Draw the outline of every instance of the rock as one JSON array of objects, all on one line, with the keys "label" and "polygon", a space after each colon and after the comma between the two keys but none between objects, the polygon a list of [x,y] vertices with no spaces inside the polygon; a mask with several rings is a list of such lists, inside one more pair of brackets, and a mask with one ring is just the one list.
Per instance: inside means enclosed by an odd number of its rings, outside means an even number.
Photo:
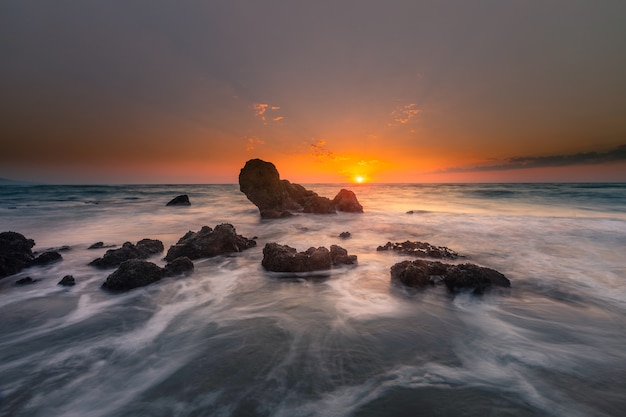
[{"label": "rock", "polygon": [[27,267],[30,266],[34,258],[32,247],[36,244],[32,239],[28,239],[19,233],[9,231],[0,233],[0,278],[15,274]]},{"label": "rock", "polygon": [[118,269],[108,276],[106,280],[102,285],[103,288],[113,291],[124,291],[139,287],[148,285],[163,278],[164,274],[163,269],[151,262],[138,259],[130,259],[121,263]]},{"label": "rock", "polygon": [[288,246],[275,243],[267,243],[263,250],[263,255],[262,266],[269,271],[278,272],[307,272],[331,269],[332,262],[329,250],[323,247],[317,248],[312,247],[304,252],[299,252],[294,248]]},{"label": "rock", "polygon": [[476,294],[481,294],[487,289],[493,286],[506,287],[510,287],[510,281],[502,274],[492,269],[468,263],[458,265],[442,263],[437,261],[416,260],[414,261],[404,261],[396,264],[391,267],[391,280],[401,283],[406,286],[419,289],[441,283],[445,285],[449,291],[454,293],[464,290],[469,289]]},{"label": "rock", "polygon": [[167,206],[190,206],[191,204],[188,195],[184,194],[186,195],[180,195],[169,201],[166,205]]},{"label": "rock", "polygon": [[101,242],[97,242],[88,247],[87,249],[95,249],[108,248],[112,248],[116,246],[117,245],[105,245],[103,242],[99,241]]},{"label": "rock", "polygon": [[388,242],[383,246],[378,246],[377,251],[384,251],[391,250],[402,254],[420,257],[427,257],[441,259],[455,259],[459,257],[458,253],[446,247],[440,246],[435,246],[425,242],[417,242],[419,241],[412,242],[407,240],[407,241],[400,243],[394,243]]},{"label": "rock", "polygon": [[350,190],[345,189],[341,189],[338,193],[333,200],[333,204],[337,211],[363,213],[363,207],[358,201],[356,197],[355,193]]},{"label": "rock", "polygon": [[192,261],[187,257],[183,256],[175,259],[167,264],[164,269],[164,276],[170,277],[175,276],[189,272],[194,270],[194,265]]},{"label": "rock", "polygon": [[411,215],[415,213],[413,210],[410,210],[405,213],[407,214],[411,214]]},{"label": "rock", "polygon": [[356,256],[352,255],[348,255],[346,250],[336,245],[332,245],[330,252],[326,247],[310,248],[303,252],[299,252],[294,248],[276,243],[267,243],[263,250],[263,257],[262,264],[265,269],[275,272],[308,272],[324,270],[329,270],[333,265],[348,264],[354,264],[357,260]]},{"label": "rock", "polygon": [[348,255],[347,250],[337,245],[331,245],[330,251],[331,259],[333,265],[339,265],[343,264],[348,265],[357,264],[357,255]]},{"label": "rock", "polygon": [[174,245],[169,248],[165,260],[170,261],[182,256],[186,256],[190,259],[197,259],[207,257],[211,257],[227,253],[239,252],[256,246],[256,241],[247,238],[237,234],[235,228],[230,224],[226,223],[218,225],[213,229],[207,226],[202,227],[200,231],[196,232],[189,231]]},{"label": "rock", "polygon": [[33,279],[30,277],[24,277],[26,278],[22,278],[14,282],[16,283],[13,284],[21,286],[22,285],[27,285],[32,284],[39,281],[38,279]]},{"label": "rock", "polygon": [[340,233],[338,237],[342,239],[346,239],[351,237],[351,233],[347,231],[345,232]]},{"label": "rock", "polygon": [[504,275],[497,271],[489,268],[478,266],[474,264],[467,263],[451,266],[448,270],[444,282],[446,286],[451,292],[455,292],[466,289],[473,289],[473,292],[477,294],[483,293],[486,289],[492,286],[510,287],[510,281]]},{"label": "rock", "polygon": [[89,263],[89,265],[101,268],[107,268],[116,267],[126,260],[135,259],[145,259],[164,250],[164,247],[161,241],[152,239],[142,239],[135,245],[129,242],[124,243],[121,248],[108,250],[102,258],[96,259]]},{"label": "rock", "polygon": [[34,259],[32,264],[40,266],[52,263],[61,261],[63,259],[60,253],[53,251],[46,251],[48,252],[44,252],[38,256]]},{"label": "rock", "polygon": [[[239,181],[240,189],[252,203],[257,206],[262,218],[282,218],[291,216],[295,212],[301,212],[319,214],[331,214],[336,212],[336,201],[320,196],[314,192],[298,184],[293,184],[286,180],[281,180],[278,172],[274,164],[258,159],[253,159],[246,162],[245,166],[240,170]],[[342,207],[354,206],[348,190],[342,190],[335,199],[342,203]],[[357,201],[355,195],[353,200]]]},{"label": "rock", "polygon": [[57,285],[66,286],[74,286],[75,284],[75,278],[71,275],[66,275],[59,281]]}]

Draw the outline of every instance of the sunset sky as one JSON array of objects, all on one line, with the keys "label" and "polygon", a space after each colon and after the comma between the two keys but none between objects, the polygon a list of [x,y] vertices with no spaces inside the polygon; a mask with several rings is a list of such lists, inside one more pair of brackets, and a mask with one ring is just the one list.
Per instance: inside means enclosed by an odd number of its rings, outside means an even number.
[{"label": "sunset sky", "polygon": [[235,183],[246,159],[259,158],[274,162],[283,178],[302,183],[353,181],[357,175],[371,182],[626,181],[626,2],[561,0],[529,1],[402,0],[264,1],[217,0],[197,1],[126,0],[38,1],[9,0],[0,2],[0,178],[65,183]]}]

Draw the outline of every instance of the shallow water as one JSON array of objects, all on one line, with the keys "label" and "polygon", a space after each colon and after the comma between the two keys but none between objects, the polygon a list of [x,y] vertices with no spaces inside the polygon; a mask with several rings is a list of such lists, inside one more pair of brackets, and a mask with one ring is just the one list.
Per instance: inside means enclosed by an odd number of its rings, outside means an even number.
[{"label": "shallow water", "polygon": [[[626,184],[409,185],[351,186],[364,206],[365,214],[305,215],[264,222],[236,185],[198,186],[56,186],[0,187],[0,231],[14,230],[36,240],[35,250],[70,245],[61,263],[31,268],[0,282],[0,416],[450,416],[621,416],[626,408],[626,222]],[[172,278],[122,294],[110,294],[99,287],[112,270],[97,270],[86,265],[107,250],[86,250],[96,240],[116,245],[145,238],[160,238],[167,248],[188,231],[229,221],[246,237],[257,237],[258,247],[237,254],[196,261],[192,276]],[[390,284],[389,267],[405,257],[376,250],[377,245],[410,239],[448,246],[475,263],[499,270],[511,280],[513,287],[477,297],[466,294],[451,296],[442,287],[416,292]],[[310,246],[339,244],[360,257],[358,267],[338,269],[313,279],[267,273],[260,267],[263,244],[274,241],[304,250]],[[167,201],[180,193],[189,193],[192,207],[164,207]],[[309,185],[319,194],[332,197],[342,185]],[[66,274],[74,275],[78,285],[66,289],[56,284]],[[40,281],[26,287],[12,284],[26,275]],[[351,239],[338,239],[342,231],[351,231]],[[162,255],[150,260],[163,266]]]}]

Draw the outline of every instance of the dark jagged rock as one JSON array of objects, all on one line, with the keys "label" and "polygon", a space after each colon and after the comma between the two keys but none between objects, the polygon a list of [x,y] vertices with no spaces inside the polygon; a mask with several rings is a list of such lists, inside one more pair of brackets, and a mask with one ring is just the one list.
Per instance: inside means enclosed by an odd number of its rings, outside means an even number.
[{"label": "dark jagged rock", "polygon": [[117,245],[105,245],[104,243],[100,241],[101,242],[97,242],[89,246],[87,249],[96,249],[109,248],[113,248]]},{"label": "dark jagged rock", "polygon": [[75,278],[71,275],[66,275],[59,281],[57,285],[66,286],[74,286],[75,284]]},{"label": "dark jagged rock", "polygon": [[338,237],[344,239],[350,238],[351,237],[351,233],[347,231],[340,233]]},{"label": "dark jagged rock", "polygon": [[116,267],[126,260],[135,259],[145,259],[164,250],[164,247],[161,241],[152,239],[142,239],[135,245],[129,242],[124,243],[121,248],[108,250],[102,258],[96,259],[89,263],[89,265],[101,268],[107,268]]},{"label": "dark jagged rock", "polygon": [[108,276],[106,280],[102,285],[103,288],[113,291],[123,291],[148,285],[162,279],[164,275],[163,269],[151,262],[138,259],[130,259],[121,263],[118,269]]},{"label": "dark jagged rock", "polygon": [[441,259],[455,259],[459,257],[458,253],[444,246],[435,246],[425,242],[417,242],[419,241],[412,242],[407,240],[407,241],[400,243],[387,242],[384,246],[379,246],[376,251],[385,251],[392,250],[404,254],[419,257],[427,257]]},{"label": "dark jagged rock", "polygon": [[510,281],[502,274],[492,269],[467,263],[458,265],[442,263],[437,261],[416,260],[414,261],[404,261],[396,264],[391,267],[391,280],[401,283],[406,286],[418,289],[442,283],[453,293],[464,290],[471,290],[476,294],[482,293],[487,289],[493,286],[506,287],[510,287]]},{"label": "dark jagged rock", "polygon": [[25,277],[15,281],[15,283],[14,284],[19,286],[32,284],[39,281],[38,279],[33,279],[30,277]]},{"label": "dark jagged rock", "polygon": [[256,241],[247,238],[237,234],[235,228],[230,224],[227,223],[218,225],[213,229],[207,226],[202,227],[200,231],[196,232],[189,231],[174,245],[170,247],[164,260],[170,261],[182,256],[186,256],[190,259],[197,259],[207,257],[211,257],[227,253],[239,252],[256,246]]},{"label": "dark jagged rock", "polygon": [[332,265],[347,264],[355,264],[358,258],[354,255],[348,255],[346,250],[336,245],[332,245],[330,252],[326,247],[310,248],[303,252],[299,252],[294,248],[276,243],[267,243],[263,250],[263,257],[262,264],[265,269],[275,272],[308,272],[326,270],[331,269]]},{"label": "dark jagged rock", "polygon": [[169,201],[166,205],[167,206],[190,206],[191,204],[188,195],[184,194],[186,195],[180,195]]},{"label": "dark jagged rock", "polygon": [[347,250],[337,245],[331,245],[330,252],[332,263],[334,265],[338,265],[343,264],[348,265],[357,264],[357,255],[348,255]]},{"label": "dark jagged rock", "polygon": [[175,276],[182,274],[187,273],[194,270],[194,265],[192,261],[187,257],[183,256],[175,259],[167,264],[164,269],[164,276],[170,277]]},{"label": "dark jagged rock", "polygon": [[0,233],[0,278],[15,274],[27,267],[30,266],[34,258],[32,248],[35,244],[34,240],[28,239],[19,233],[9,231]]},{"label": "dark jagged rock", "polygon": [[361,213],[363,212],[363,207],[358,201],[355,193],[350,190],[345,189],[341,189],[338,193],[333,200],[333,204],[337,211]]},{"label": "dark jagged rock", "polygon": [[[246,162],[240,173],[239,178],[240,191],[244,193],[249,200],[257,206],[262,218],[281,218],[291,216],[293,212],[300,212],[320,214],[331,214],[336,212],[336,201],[320,196],[314,192],[298,184],[293,184],[286,180],[281,180],[278,172],[274,164],[258,159],[253,159]],[[348,190],[343,190],[334,198],[345,207],[353,206]]]},{"label": "dark jagged rock", "polygon": [[42,253],[34,259],[32,264],[40,266],[45,265],[63,260],[62,255],[55,251],[48,251]]}]

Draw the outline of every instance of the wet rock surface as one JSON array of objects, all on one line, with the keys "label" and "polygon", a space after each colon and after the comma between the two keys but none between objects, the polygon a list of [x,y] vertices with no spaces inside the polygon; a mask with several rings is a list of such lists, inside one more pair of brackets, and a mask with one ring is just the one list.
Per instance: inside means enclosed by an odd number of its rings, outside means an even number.
[{"label": "wet rock surface", "polygon": [[15,281],[15,283],[14,284],[18,286],[28,285],[33,284],[39,281],[38,279],[34,279],[30,277],[25,277]]},{"label": "wet rock surface", "polygon": [[325,247],[311,247],[303,252],[299,252],[294,248],[287,245],[281,245],[274,242],[266,244],[263,250],[263,256],[262,265],[266,270],[274,272],[310,272],[315,271],[328,270],[335,266],[343,264],[351,265],[357,263],[357,256],[348,254],[346,250],[336,245],[332,245],[330,251]]},{"label": "wet rock surface", "polygon": [[63,260],[62,256],[59,252],[53,251],[48,251],[42,253],[33,260],[32,265],[45,265],[57,262]]},{"label": "wet rock surface", "polygon": [[139,287],[145,286],[160,280],[164,277],[163,269],[154,263],[138,259],[132,259],[124,261],[120,264],[118,269],[108,276],[106,280],[102,285],[103,288],[113,291],[124,291]]},{"label": "wet rock surface", "polygon": [[459,257],[459,254],[452,250],[446,247],[432,245],[426,242],[412,241],[408,241],[395,243],[389,242],[382,246],[378,246],[377,251],[394,251],[402,254],[420,257],[425,257],[441,259],[455,259]]},{"label": "wet rock surface", "polygon": [[160,240],[148,239],[141,239],[135,246],[130,242],[125,242],[121,248],[108,250],[102,258],[98,258],[89,263],[89,265],[101,268],[110,268],[119,266],[125,261],[132,259],[145,259],[158,253],[163,252],[164,248],[163,244]]},{"label": "wet rock surface", "polygon": [[262,218],[278,218],[289,217],[295,212],[299,212],[319,214],[333,214],[337,210],[363,212],[363,208],[358,202],[354,193],[348,190],[342,190],[333,200],[320,196],[316,193],[298,184],[291,183],[287,180],[282,180],[274,164],[258,159],[253,159],[246,162],[240,172],[239,179],[240,191],[244,193],[249,200],[258,207],[260,214]]},{"label": "wet rock surface", "polygon": [[167,203],[166,206],[190,206],[191,204],[188,195],[184,194],[185,195],[180,195],[174,198]]},{"label": "wet rock surface", "polygon": [[108,248],[112,248],[116,246],[117,245],[105,245],[104,242],[100,241],[98,242],[96,242],[89,246],[87,249],[97,249]]},{"label": "wet rock surface", "polygon": [[66,275],[59,281],[57,285],[66,286],[74,286],[75,284],[75,278],[71,275]]},{"label": "wet rock surface", "polygon": [[164,276],[170,277],[183,274],[186,274],[194,270],[194,265],[192,261],[187,257],[183,256],[175,259],[168,263],[163,269]]},{"label": "wet rock surface", "polygon": [[419,289],[440,284],[445,285],[448,290],[454,293],[465,290],[470,290],[476,294],[480,294],[491,287],[510,287],[511,283],[504,275],[495,270],[469,263],[459,264],[449,264],[436,261],[417,260],[413,261],[404,261],[391,266],[391,280],[413,288]]},{"label": "wet rock surface", "polygon": [[239,252],[256,246],[256,241],[237,234],[233,225],[225,223],[216,226],[214,230],[207,226],[202,227],[198,232],[189,231],[174,245],[169,248],[165,260],[170,261],[182,256],[188,257],[190,259],[196,259],[215,256],[227,253]]},{"label": "wet rock surface", "polygon": [[35,244],[34,240],[30,239],[19,233],[9,231],[0,233],[0,278],[15,274],[27,267],[30,266],[34,258],[32,249]]}]

